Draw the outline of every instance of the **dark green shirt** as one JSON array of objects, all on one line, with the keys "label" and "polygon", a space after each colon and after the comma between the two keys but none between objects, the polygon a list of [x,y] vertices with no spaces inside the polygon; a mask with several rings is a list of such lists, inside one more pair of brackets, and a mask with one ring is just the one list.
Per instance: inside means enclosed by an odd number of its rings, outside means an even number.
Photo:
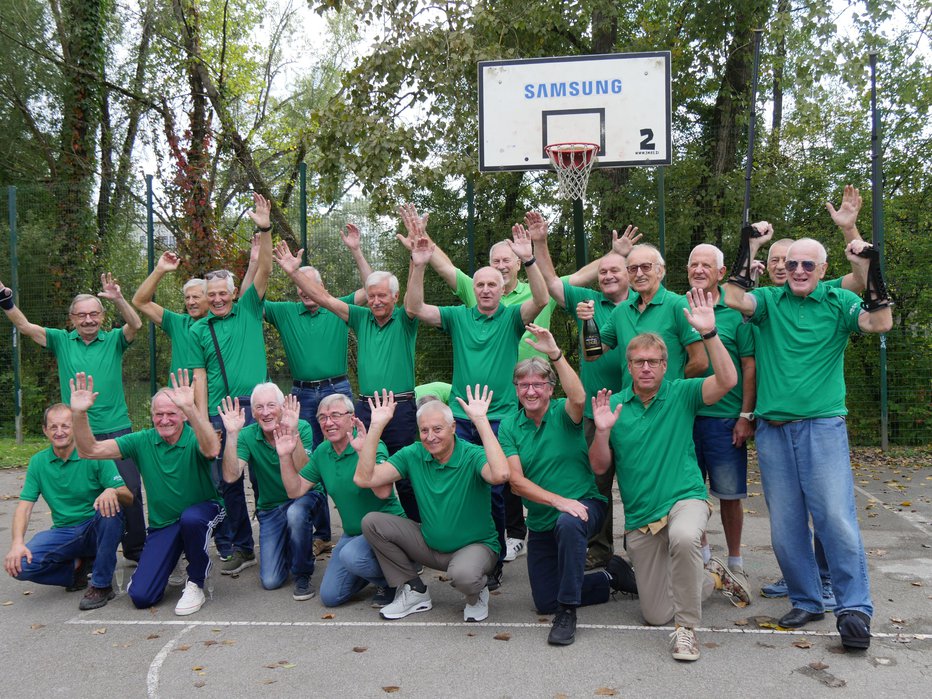
[{"label": "dark green shirt", "polygon": [[348,325],[356,332],[358,343],[357,369],[360,395],[371,395],[384,389],[398,393],[412,391],[415,385],[414,358],[418,326],[418,320],[409,317],[403,308],[396,306],[389,321],[383,326],[379,326],[369,308],[349,305]]},{"label": "dark green shirt", "polygon": [[[581,424],[574,423],[566,411],[566,398],[552,399],[539,427],[521,410],[510,415],[500,423],[498,437],[506,457],[516,456],[520,458],[523,473],[528,479],[545,490],[565,498],[576,500],[587,498],[608,502],[599,492],[589,463],[588,450]],[[551,506],[524,499],[527,510],[527,528],[533,531],[549,531],[553,529],[560,512]]]},{"label": "dark green shirt", "polygon": [[454,449],[447,464],[440,464],[419,442],[402,448],[387,459],[403,477],[410,479],[419,508],[422,521],[422,533],[428,546],[440,552],[451,553],[471,544],[482,543],[497,554],[500,550],[497,532],[491,513],[491,487],[482,477],[481,472],[487,461],[483,448],[455,437]]},{"label": "dark green shirt", "polygon": [[[258,423],[253,423],[244,427],[239,433],[237,441],[237,458],[246,462],[259,486],[259,494],[256,506],[258,510],[263,511],[274,509],[290,500],[282,482],[280,460],[275,446],[267,441]],[[306,453],[310,457],[313,446],[313,433],[310,424],[304,420],[298,420],[298,433]]]},{"label": "dark green shirt", "polygon": [[[701,408],[698,415],[707,417],[730,418],[737,418],[742,411],[743,391],[743,371],[741,359],[755,356],[755,327],[745,322],[741,313],[728,307],[725,303],[726,289],[719,287],[720,297],[714,308],[718,334],[730,357],[737,371],[737,384],[728,394],[715,404]],[[714,372],[710,364],[703,377],[711,376]]]},{"label": "dark green shirt", "polygon": [[[265,319],[279,331],[292,379],[300,381],[316,381],[345,375],[347,371],[348,326],[341,318],[325,308],[321,308],[311,311],[301,302],[272,302],[266,301],[264,305]],[[339,299],[349,305],[353,304],[355,293]]]},{"label": "dark green shirt", "polygon": [[199,353],[199,348],[195,345],[191,330],[194,320],[191,316],[164,309],[161,328],[171,340],[171,373],[176,373],[178,369],[193,369],[195,360]]},{"label": "dark green shirt", "polygon": [[45,328],[48,350],[56,355],[62,403],[70,405],[70,382],[79,371],[93,377],[94,390],[100,394],[87,414],[92,431],[97,435],[130,428],[131,424],[125,399],[122,373],[124,353],[129,346],[124,334],[119,328],[108,331],[99,331],[97,337],[87,345],[75,329],[71,332],[52,328]]},{"label": "dark green shirt", "polygon": [[34,455],[29,462],[24,484],[20,496],[22,501],[37,502],[40,493],[50,508],[54,528],[75,526],[95,516],[94,501],[106,488],[118,488],[125,485],[113,460],[100,460],[80,459],[76,447],[65,461],[59,458],[51,446]]}]

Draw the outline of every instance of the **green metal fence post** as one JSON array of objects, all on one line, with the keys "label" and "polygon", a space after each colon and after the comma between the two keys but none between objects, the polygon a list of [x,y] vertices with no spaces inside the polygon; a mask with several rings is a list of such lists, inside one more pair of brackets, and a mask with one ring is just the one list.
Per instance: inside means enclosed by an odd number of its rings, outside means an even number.
[{"label": "green metal fence post", "polygon": [[468,258],[468,270],[470,277],[475,273],[476,267],[475,234],[475,216],[474,185],[473,181],[470,177],[466,184],[467,214],[467,236]]},{"label": "green metal fence post", "polygon": [[[880,254],[881,273],[884,272],[884,232],[883,209],[882,155],[880,149],[880,119],[876,96],[876,75],[877,53],[869,53],[871,73],[871,108],[872,126],[871,130],[872,190],[872,242]],[[881,334],[879,356],[880,392],[881,449],[887,452],[889,445],[888,386],[887,373],[887,334]]]},{"label": "green metal fence post", "polygon": [[658,205],[658,243],[660,252],[662,257],[666,257],[665,246],[665,168],[660,165],[657,169]]},{"label": "green metal fence post", "polygon": [[[12,357],[14,384],[14,412],[15,440],[17,444],[23,444],[22,422],[23,418],[21,369],[21,348],[20,335],[17,327],[12,325]],[[18,267],[17,244],[17,214],[16,210],[17,198],[15,186],[8,186],[8,214],[10,234],[9,244],[10,250],[11,269],[10,286],[14,303],[18,302]]]},{"label": "green metal fence post", "polygon": [[580,269],[588,263],[588,258],[587,241],[584,228],[583,205],[582,199],[578,198],[573,200],[573,217],[576,255],[576,263],[577,269]]},{"label": "green metal fence post", "polygon": [[[152,273],[155,264],[154,243],[153,185],[153,175],[145,175],[146,191],[147,250],[147,266],[148,274]],[[154,395],[157,390],[156,344],[156,331],[154,323],[149,323],[148,335],[150,396]]]},{"label": "green metal fence post", "polygon": [[307,243],[307,220],[308,216],[307,203],[307,165],[304,161],[299,164],[299,227],[301,240],[300,243],[303,250],[302,257],[302,265],[308,266]]}]

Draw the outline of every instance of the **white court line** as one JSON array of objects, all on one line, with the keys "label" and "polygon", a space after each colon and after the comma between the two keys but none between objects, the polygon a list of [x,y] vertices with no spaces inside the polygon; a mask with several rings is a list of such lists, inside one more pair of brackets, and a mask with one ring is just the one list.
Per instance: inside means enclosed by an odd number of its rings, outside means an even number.
[{"label": "white court line", "polygon": [[932,535],[932,528],[926,523],[914,520],[910,513],[906,513],[896,510],[894,505],[889,505],[866,490],[855,484],[854,488],[866,498],[872,502],[880,505],[885,509],[894,514],[899,516],[911,525],[927,536]]},{"label": "white court line", "polygon": [[[455,622],[373,621],[284,621],[245,621],[227,620],[223,621],[135,620],[76,619],[68,620],[65,624],[141,626],[187,626],[181,633],[185,633],[195,627],[376,627],[388,628],[409,627],[442,628],[547,629],[550,625],[543,623],[516,622],[491,623]],[[765,635],[789,635],[831,637],[837,636],[837,631],[780,630],[742,627],[728,628],[697,627],[696,631],[716,633]],[[672,632],[674,627],[662,626],[594,624],[578,624],[576,628],[621,631]],[[906,638],[918,640],[932,639],[932,634],[894,633],[873,632],[873,638]],[[181,634],[165,645],[170,647]]]},{"label": "white court line", "polygon": [[[195,628],[196,624],[192,624],[187,622],[178,622],[188,624],[183,628],[170,640],[165,644],[155,657],[150,665],[147,675],[147,696],[151,699],[157,699],[159,695],[158,693],[159,677],[161,667],[177,642],[184,635]],[[73,620],[65,623],[93,623],[89,621],[77,620]]]}]

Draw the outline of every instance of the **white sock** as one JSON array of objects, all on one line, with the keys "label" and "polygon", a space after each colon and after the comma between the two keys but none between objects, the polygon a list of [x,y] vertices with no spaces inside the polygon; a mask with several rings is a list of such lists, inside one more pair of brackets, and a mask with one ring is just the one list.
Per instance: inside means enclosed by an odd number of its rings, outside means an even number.
[{"label": "white sock", "polygon": [[737,568],[743,569],[743,560],[742,556],[728,556],[728,567],[732,569]]},{"label": "white sock", "polygon": [[707,564],[711,558],[711,552],[710,545],[706,544],[701,549],[703,561],[703,565]]}]

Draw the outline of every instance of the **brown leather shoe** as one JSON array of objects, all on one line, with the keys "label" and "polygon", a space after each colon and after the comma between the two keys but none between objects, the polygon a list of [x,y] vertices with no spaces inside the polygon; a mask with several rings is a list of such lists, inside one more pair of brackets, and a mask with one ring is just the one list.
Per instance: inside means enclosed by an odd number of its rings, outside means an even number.
[{"label": "brown leather shoe", "polygon": [[100,608],[104,606],[112,599],[116,596],[111,585],[103,588],[98,588],[90,585],[79,604],[79,610],[91,610]]}]

